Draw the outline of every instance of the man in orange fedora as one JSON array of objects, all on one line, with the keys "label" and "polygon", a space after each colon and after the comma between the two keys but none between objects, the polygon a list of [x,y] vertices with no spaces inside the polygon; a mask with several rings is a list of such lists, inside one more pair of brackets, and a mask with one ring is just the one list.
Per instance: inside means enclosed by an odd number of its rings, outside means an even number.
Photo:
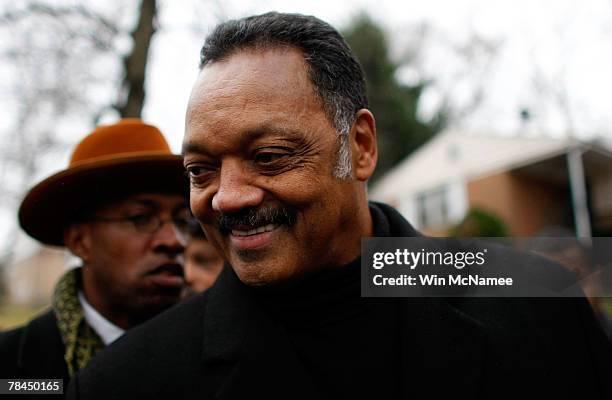
[{"label": "man in orange fedora", "polygon": [[49,177],[32,188],[23,200],[19,212],[20,225],[29,235],[47,245],[64,246],[82,261],[82,266],[69,271],[59,280],[53,296],[52,309],[21,328],[0,335],[0,378],[57,378],[70,379],[77,371],[85,366],[98,350],[117,339],[125,331],[151,318],[179,301],[184,282],[182,259],[184,247],[183,235],[188,233],[190,214],[187,204],[187,183],[184,175],[181,156],[172,154],[162,133],[155,127],[134,119],[125,119],[114,125],[100,126],[80,142],[74,150],[68,168]]}]

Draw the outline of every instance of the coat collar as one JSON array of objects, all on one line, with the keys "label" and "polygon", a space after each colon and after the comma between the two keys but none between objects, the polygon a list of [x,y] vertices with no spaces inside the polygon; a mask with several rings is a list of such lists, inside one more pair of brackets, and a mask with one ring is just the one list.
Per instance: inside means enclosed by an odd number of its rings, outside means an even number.
[{"label": "coat collar", "polygon": [[246,287],[237,277],[232,268],[226,264],[213,286],[208,292],[208,300],[206,304],[202,354],[203,360],[207,362],[237,361],[241,346],[247,334],[253,312],[257,312],[257,308],[253,303]]}]

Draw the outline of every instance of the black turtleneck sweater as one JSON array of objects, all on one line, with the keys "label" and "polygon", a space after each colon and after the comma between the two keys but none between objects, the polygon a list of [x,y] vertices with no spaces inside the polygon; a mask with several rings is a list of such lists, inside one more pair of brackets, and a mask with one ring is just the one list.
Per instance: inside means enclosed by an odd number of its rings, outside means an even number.
[{"label": "black turtleneck sweater", "polygon": [[[262,308],[284,328],[297,357],[323,398],[357,398],[390,399],[399,397],[401,380],[399,376],[401,351],[398,335],[398,308],[397,299],[374,298],[360,298],[360,257],[349,264],[335,270],[320,272],[307,278],[286,290],[257,292],[255,297]],[[388,236],[388,222],[380,219],[385,217],[379,210],[372,210],[376,236]]]}]

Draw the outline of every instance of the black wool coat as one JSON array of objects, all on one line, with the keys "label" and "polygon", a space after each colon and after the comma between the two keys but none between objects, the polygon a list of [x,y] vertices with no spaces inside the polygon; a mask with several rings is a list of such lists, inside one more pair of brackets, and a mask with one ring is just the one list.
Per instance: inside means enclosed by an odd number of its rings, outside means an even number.
[{"label": "black wool coat", "polygon": [[[585,299],[425,298],[397,299],[401,311],[398,323],[400,341],[396,353],[400,360],[401,398],[504,399],[528,398],[573,399],[612,399],[612,348]],[[260,308],[230,268],[225,268],[215,285],[210,290],[132,330],[102,352],[71,381],[68,399],[241,399],[245,398],[280,399],[326,399],[325,393],[318,392],[297,356],[283,328]],[[413,236],[418,234],[394,209],[381,204],[372,204],[373,220],[387,225],[390,236]]]}]

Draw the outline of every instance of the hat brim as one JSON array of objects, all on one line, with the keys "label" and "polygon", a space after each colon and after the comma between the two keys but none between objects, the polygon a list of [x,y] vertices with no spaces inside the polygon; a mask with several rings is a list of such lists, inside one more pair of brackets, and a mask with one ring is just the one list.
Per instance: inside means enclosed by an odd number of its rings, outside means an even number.
[{"label": "hat brim", "polygon": [[64,229],[84,211],[96,205],[136,193],[167,193],[188,196],[189,188],[188,180],[185,173],[181,156],[168,154],[154,154],[135,157],[116,158],[79,165],[57,173],[42,181],[30,190],[21,204],[18,215],[20,224],[26,233],[45,244],[59,246],[64,246]]}]

